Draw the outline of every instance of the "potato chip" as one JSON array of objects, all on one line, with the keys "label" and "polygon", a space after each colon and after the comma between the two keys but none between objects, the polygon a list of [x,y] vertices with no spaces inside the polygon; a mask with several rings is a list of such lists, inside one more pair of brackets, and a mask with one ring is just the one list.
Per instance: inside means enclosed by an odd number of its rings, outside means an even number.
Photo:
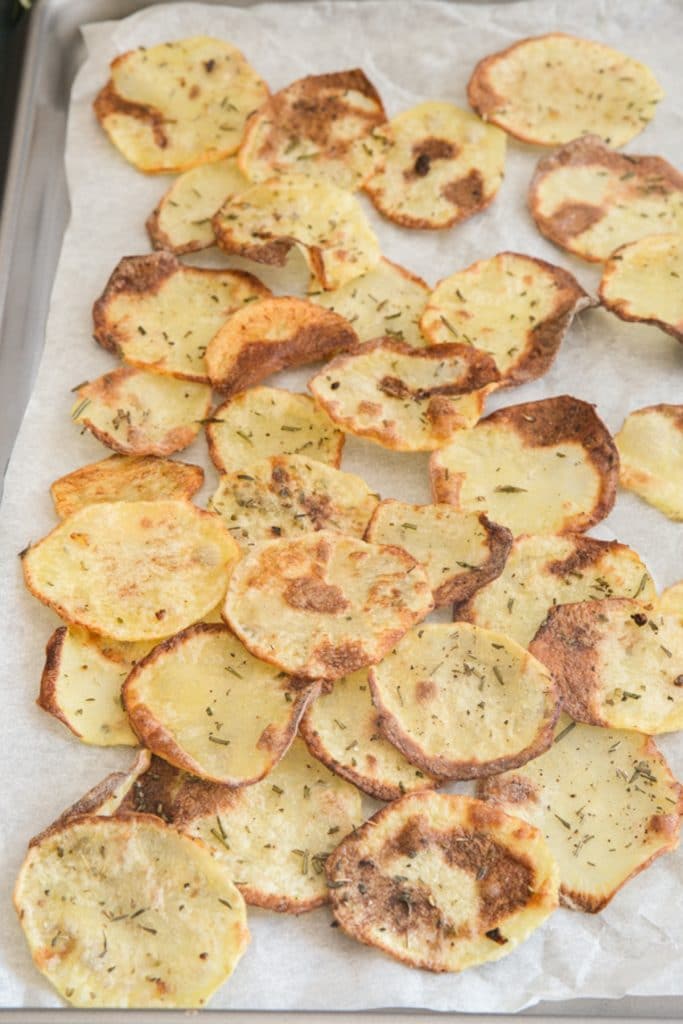
[{"label": "potato chip", "polygon": [[240,271],[203,269],[185,266],[171,253],[161,252],[142,256],[123,258],[114,270],[101,297],[94,303],[93,314],[95,339],[104,347],[115,352],[131,365],[183,379],[210,383],[205,356],[209,342],[230,316],[245,304],[270,295],[269,289],[251,275]]},{"label": "potato chip", "polygon": [[523,646],[529,645],[550,609],[556,605],[618,597],[631,597],[648,604],[656,602],[656,593],[652,577],[636,552],[617,541],[605,541],[579,535],[554,536],[522,535],[515,540],[502,572],[496,578],[454,609],[454,618],[502,632]]},{"label": "potato chip", "polygon": [[326,862],[333,912],[341,927],[356,940],[376,947],[408,965],[438,972],[454,972],[506,956],[541,924],[558,905],[558,869],[540,831],[518,819],[504,814],[496,808],[467,796],[428,793],[410,794],[388,805],[341,843]]},{"label": "potato chip", "polygon": [[573,604],[552,608],[528,649],[552,671],[561,692],[563,705],[573,719],[590,724],[651,734],[683,729],[683,622],[677,615],[666,615],[632,599],[613,598],[604,601]]},{"label": "potato chip", "polygon": [[148,47],[141,47],[118,56],[111,64],[111,78],[94,101],[95,114],[112,142],[123,156],[138,169],[148,172],[178,172],[228,156],[236,151],[241,141],[248,115],[261,105],[268,95],[268,88],[238,49],[226,41],[203,36],[199,36]]},{"label": "potato chip", "polygon": [[383,661],[368,672],[373,702],[378,712],[381,732],[415,765],[441,778],[470,779],[510,769],[537,756],[550,745],[559,709],[558,693],[548,669],[507,636],[465,623],[427,624],[411,630]]},{"label": "potato chip", "polygon": [[80,816],[31,845],[15,885],[14,904],[36,965],[70,1004],[80,1007],[202,1007],[233,970],[249,942],[243,899],[231,881],[229,865],[200,841],[189,838],[149,815],[133,815],[123,818]]},{"label": "potato chip", "polygon": [[623,487],[634,492],[673,520],[683,521],[683,405],[659,404],[634,411],[628,415],[615,440],[620,456],[620,482]]},{"label": "potato chip", "polygon": [[210,508],[221,516],[232,537],[242,549],[247,550],[262,542],[279,537],[292,537],[313,531],[330,529],[361,538],[378,503],[378,496],[372,493],[363,479],[308,458],[295,456],[275,456],[252,464],[249,470],[226,474],[221,477],[218,489],[210,501]]},{"label": "potato chip", "polygon": [[683,176],[661,157],[620,154],[607,147],[594,135],[574,140],[540,161],[529,190],[529,204],[532,215],[541,233],[562,248],[592,262],[606,261],[617,248],[650,235],[683,231]]},{"label": "potato chip", "polygon": [[206,427],[206,431],[210,455],[219,472],[249,471],[254,461],[278,455],[299,454],[335,467],[339,466],[345,438],[324,412],[316,407],[310,396],[270,387],[254,387],[231,398],[218,408]]},{"label": "potato chip", "polygon": [[683,278],[683,233],[648,236],[618,249],[605,264],[599,290],[599,294],[602,304],[624,320],[652,323],[683,343],[683,289],[678,282]]},{"label": "potato chip", "polygon": [[357,345],[358,339],[354,330],[343,317],[303,299],[290,296],[263,299],[235,312],[217,332],[206,349],[206,363],[212,386],[230,396],[260,382],[280,370],[323,359]]},{"label": "potato chip", "polygon": [[121,641],[159,640],[189,625],[213,609],[225,593],[229,573],[240,552],[218,517],[185,501],[119,502],[90,505],[69,516],[44,538],[26,550],[22,562],[27,588],[68,622]]},{"label": "potato chip", "polygon": [[459,343],[472,345],[488,354],[494,361],[503,381],[510,385],[538,378],[549,369],[576,313],[595,302],[566,270],[539,259],[511,252],[503,252],[490,259],[481,260],[441,281],[431,294],[420,323],[423,334],[433,344]]},{"label": "potato chip", "polygon": [[211,389],[206,385],[190,381],[183,381],[131,367],[122,367],[76,388],[78,399],[72,410],[72,419],[86,428],[101,442],[120,454],[141,456],[146,455],[165,456],[184,449],[192,443],[209,412],[211,404]]},{"label": "potato chip", "polygon": [[436,606],[467,599],[477,590],[491,581],[501,572],[512,543],[512,536],[507,529],[489,521],[483,513],[461,513],[450,504],[430,505],[413,505],[387,498],[378,505],[366,530],[365,539],[374,543],[394,545],[402,548],[423,565],[427,573]]},{"label": "potato chip", "polygon": [[638,135],[654,115],[656,105],[665,95],[650,69],[643,64],[601,43],[557,32],[522,40],[482,60],[477,64],[468,84],[468,100],[482,118],[497,125],[516,138],[537,145],[556,146],[590,133],[600,136],[607,143],[618,148]]},{"label": "potato chip", "polygon": [[480,781],[477,794],[506,812],[537,826],[543,833],[560,869],[560,901],[571,909],[594,913],[603,909],[623,885],[660,856],[678,846],[681,788],[652,740],[635,733],[574,723],[566,714],[557,723],[554,743],[544,754],[515,771]]},{"label": "potato chip", "polygon": [[485,512],[493,521],[505,525],[516,535],[524,533],[560,533],[583,532],[606,517],[614,504],[618,470],[618,454],[611,436],[591,405],[566,395],[499,409],[469,431],[461,432],[431,458],[432,487],[436,501],[452,503],[462,511]]},{"label": "potato chip", "polygon": [[313,285],[329,290],[338,288],[372,269],[380,260],[379,244],[367,221],[359,203],[351,194],[327,181],[306,178],[301,175],[288,174],[254,186],[222,206],[213,219],[213,226],[218,244],[225,250],[263,263],[284,266],[291,247],[298,246],[311,272]]},{"label": "potato chip", "polygon": [[223,613],[230,626],[254,655],[290,673],[312,679],[334,680],[380,660],[412,625],[425,617],[434,605],[424,570],[402,549],[371,544],[330,531],[321,531],[298,538],[277,540],[262,544],[246,555],[232,573]]},{"label": "potato chip", "polygon": [[224,625],[198,624],[169,638],[133,669],[123,687],[123,702],[134,730],[148,748],[168,762],[201,778],[231,786],[249,785],[266,776],[289,748],[306,705],[316,695],[317,687],[285,676],[272,666],[253,657]]},{"label": "potato chip", "polygon": [[683,618],[683,582],[679,582],[664,590],[661,596],[659,604],[659,610],[663,613],[668,615],[670,614],[677,615]]},{"label": "potato chip", "polygon": [[442,345],[418,349],[387,337],[365,344],[349,354],[339,356],[317,373],[308,384],[318,404],[346,431],[399,451],[429,451],[440,447],[455,433],[473,426],[481,414],[486,396],[495,389],[498,375],[491,357],[463,345]]},{"label": "potato chip", "polygon": [[433,229],[447,227],[465,219],[485,208],[495,197],[503,178],[506,141],[505,134],[472,114],[449,103],[429,101],[403,112],[388,124],[389,146],[378,168],[365,183],[364,188],[379,211],[389,219],[405,227]]}]

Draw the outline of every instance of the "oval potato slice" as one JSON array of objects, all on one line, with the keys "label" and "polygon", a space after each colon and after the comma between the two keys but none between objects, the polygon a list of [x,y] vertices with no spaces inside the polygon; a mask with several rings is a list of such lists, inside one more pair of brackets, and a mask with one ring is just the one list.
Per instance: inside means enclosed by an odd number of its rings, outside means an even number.
[{"label": "oval potato slice", "polygon": [[537,145],[556,146],[593,132],[612,146],[619,147],[638,135],[654,115],[656,105],[665,95],[650,69],[643,64],[601,43],[557,32],[521,40],[477,63],[468,85],[468,100],[479,115],[522,141]]},{"label": "oval potato slice", "polygon": [[83,817],[73,819],[31,845],[17,880],[13,900],[36,966],[50,980],[62,997],[77,1007],[181,1008],[202,1006],[234,970],[249,941],[243,899],[230,879],[230,866],[203,843],[183,835],[149,815],[131,815],[125,818]]},{"label": "oval potato slice", "polygon": [[183,501],[110,502],[87,506],[65,519],[47,536],[27,549],[22,561],[26,586],[36,597],[68,622],[121,641],[155,640],[171,635],[210,612],[224,596],[230,569],[240,552],[218,517]]},{"label": "oval potato slice", "polygon": [[430,468],[434,497],[437,502],[449,502],[462,511],[484,512],[494,521],[508,527],[514,534],[583,532],[606,517],[614,504],[619,463],[617,450],[607,429],[590,404],[567,395],[511,406],[494,412],[470,430],[455,435],[448,444],[432,456]]},{"label": "oval potato slice", "polygon": [[636,733],[577,724],[564,713],[558,721],[554,743],[544,754],[515,771],[479,781],[477,794],[502,810],[540,828],[560,869],[560,901],[571,909],[595,913],[603,909],[625,883],[679,843],[681,788],[652,739]]},{"label": "oval potato slice", "polygon": [[272,541],[258,546],[239,563],[231,577],[223,613],[230,626],[254,655],[289,673],[311,679],[334,680],[380,660],[412,625],[424,618],[434,606],[425,572],[407,553],[397,548],[374,545],[327,530],[297,538]]},{"label": "oval potato slice", "polygon": [[111,77],[94,101],[95,114],[112,142],[123,156],[137,168],[148,173],[177,172],[230,155],[236,151],[242,138],[247,117],[267,98],[268,88],[238,49],[226,41],[204,36],[197,36],[149,47],[141,47],[118,56],[111,64]]},{"label": "oval potato slice", "polygon": [[470,113],[446,102],[429,101],[403,112],[389,122],[387,132],[389,144],[377,169],[363,186],[380,213],[403,227],[429,229],[448,227],[485,208],[494,198],[503,180],[506,140],[504,133]]},{"label": "oval potato slice", "polygon": [[503,957],[531,934],[558,905],[558,870],[541,831],[479,800],[459,795],[423,793],[408,795],[386,806],[343,842],[326,861],[334,917],[349,935],[361,942],[376,947],[407,965],[438,972],[457,971]]},{"label": "oval potato slice", "polygon": [[381,732],[415,765],[443,779],[470,779],[507,770],[537,756],[552,743],[553,728],[559,713],[559,695],[547,668],[507,636],[464,623],[423,625],[409,632],[382,662],[368,672],[374,704],[378,712]]},{"label": "oval potato slice", "polygon": [[683,405],[658,404],[634,411],[628,415],[615,439],[620,458],[620,482],[623,487],[634,492],[675,521],[683,521]]},{"label": "oval potato slice", "polygon": [[444,345],[418,349],[390,338],[381,338],[335,358],[309,381],[309,387],[319,405],[346,431],[372,440],[385,447],[401,451],[429,451],[438,448],[456,432],[473,426],[481,414],[486,396],[497,386],[498,374],[491,358],[463,345]]},{"label": "oval potato slice", "polygon": [[605,264],[599,288],[599,294],[602,304],[624,320],[652,323],[683,343],[683,288],[680,283],[683,278],[683,233],[649,236],[619,248]]}]

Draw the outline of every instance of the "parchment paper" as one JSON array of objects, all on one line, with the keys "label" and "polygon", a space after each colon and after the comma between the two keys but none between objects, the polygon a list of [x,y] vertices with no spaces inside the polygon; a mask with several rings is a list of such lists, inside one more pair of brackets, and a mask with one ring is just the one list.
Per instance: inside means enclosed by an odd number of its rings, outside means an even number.
[{"label": "parchment paper", "polygon": [[[680,42],[681,8],[678,0],[573,1],[478,5],[409,0],[329,2],[269,3],[246,9],[186,4],[153,7],[123,21],[90,26],[84,31],[89,55],[73,88],[66,155],[72,211],[57,274],[41,368],[8,471],[1,519],[0,556],[4,574],[0,597],[3,740],[1,745],[0,1006],[59,1006],[58,998],[35,970],[10,904],[12,885],[29,839],[107,772],[130,762],[131,751],[88,748],[34,705],[47,638],[58,623],[55,616],[24,591],[17,552],[56,525],[47,487],[54,478],[108,453],[70,421],[71,388],[112,368],[114,359],[91,341],[91,306],[121,256],[150,251],[143,224],[169,180],[140,175],[119,157],[97,125],[90,106],[114,56],[132,47],[205,32],[236,42],[274,90],[305,74],[361,66],[380,91],[390,115],[426,99],[441,98],[466,107],[465,85],[476,60],[520,37],[558,29],[605,41],[650,64],[667,93],[652,124],[627,148],[630,152],[656,153],[681,164]],[[404,1007],[476,1011],[513,1011],[543,999],[683,994],[681,915],[683,855],[668,855],[626,887],[603,913],[596,917],[560,910],[511,957],[458,976],[437,976],[406,968],[332,930],[326,909],[296,919],[250,909],[253,944],[229,983],[213,998],[211,1006],[245,1009],[348,1009]],[[568,392],[595,403],[612,431],[619,428],[627,411],[656,402],[682,400],[683,345],[653,327],[626,324],[598,309],[580,315],[550,372],[543,379],[493,398],[487,408]],[[554,248],[537,233],[525,206],[526,189],[540,151],[510,141],[505,182],[490,210],[451,230],[430,233],[402,230],[381,219],[365,199],[361,199],[386,255],[434,283],[451,272],[506,248],[533,254],[566,266],[590,289],[595,289],[600,271]],[[598,532],[636,547],[663,588],[682,577],[681,528],[630,494],[620,492],[615,510]],[[348,442],[343,467],[363,474],[383,496],[429,501],[425,456],[396,455],[365,442]],[[195,256],[196,264],[247,266],[277,291],[303,290],[306,275],[295,259],[283,273],[212,253]],[[202,437],[180,456],[207,468],[206,498],[217,484]],[[683,736],[661,741],[679,775],[683,770]],[[304,389],[308,371],[280,375],[279,384]]]}]

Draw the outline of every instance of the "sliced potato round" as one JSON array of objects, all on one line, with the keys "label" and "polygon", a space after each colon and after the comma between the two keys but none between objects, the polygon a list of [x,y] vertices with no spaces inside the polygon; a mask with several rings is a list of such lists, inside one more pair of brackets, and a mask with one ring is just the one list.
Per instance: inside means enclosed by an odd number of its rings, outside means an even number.
[{"label": "sliced potato round", "polygon": [[246,304],[270,295],[270,291],[253,276],[241,271],[206,269],[185,266],[171,253],[159,252],[147,255],[123,258],[114,270],[103,293],[93,306],[94,337],[102,346],[116,352],[129,364],[183,379],[210,383],[205,355],[210,341],[229,316]]},{"label": "sliced potato round", "polygon": [[510,769],[537,756],[550,745],[559,709],[558,693],[548,669],[507,636],[465,623],[422,625],[410,631],[387,657],[369,672],[373,703],[378,711],[381,731],[413,764],[441,778],[470,779]]},{"label": "sliced potato round", "polygon": [[664,590],[659,601],[659,610],[666,615],[672,614],[677,615],[683,618],[683,582],[679,582]]},{"label": "sliced potato round", "polygon": [[224,474],[210,504],[211,509],[220,515],[233,538],[243,550],[260,543],[278,537],[293,537],[307,532],[330,529],[361,538],[378,503],[378,496],[372,493],[363,479],[303,456],[290,455],[254,462],[248,471]]},{"label": "sliced potato round", "polygon": [[213,219],[213,226],[219,246],[225,250],[267,264],[284,265],[291,248],[296,245],[300,250],[311,272],[313,284],[326,289],[336,289],[370,270],[380,260],[379,244],[367,221],[360,205],[353,195],[327,181],[306,178],[301,175],[288,174],[254,186],[222,206]]},{"label": "sliced potato round", "polygon": [[481,414],[486,396],[497,386],[498,374],[491,358],[463,345],[444,345],[418,349],[408,344],[386,337],[365,344],[349,354],[338,356],[309,380],[309,387],[318,403],[334,421],[346,431],[372,440],[388,448],[403,451],[427,451],[437,449],[456,432],[473,426]]},{"label": "sliced potato round", "polygon": [[502,632],[524,646],[529,644],[552,607],[586,600],[593,601],[617,596],[636,598],[643,603],[655,603],[656,591],[649,571],[635,551],[615,541],[604,541],[579,535],[556,536],[522,535],[514,541],[502,571],[496,578],[454,609],[454,618]]},{"label": "sliced potato round", "polygon": [[240,551],[217,516],[183,501],[162,501],[118,502],[87,506],[65,519],[53,531],[26,551],[22,562],[27,589],[69,623],[121,641],[161,639],[200,619],[217,605],[225,593],[230,570]]},{"label": "sliced potato round", "polygon": [[355,331],[343,317],[303,299],[290,296],[265,298],[235,312],[214,335],[206,351],[206,364],[212,385],[229,396],[259,382],[280,370],[323,359],[356,345],[358,341]]},{"label": "sliced potato round", "polygon": [[146,746],[164,760],[199,777],[231,786],[251,785],[268,774],[290,746],[305,707],[316,692],[316,688],[285,676],[270,665],[253,657],[224,625],[202,623],[190,627],[157,646],[128,676],[123,689],[123,701],[133,729]]},{"label": "sliced potato round", "polygon": [[209,412],[211,403],[211,389],[204,384],[180,380],[130,367],[122,367],[79,387],[77,391],[78,399],[72,410],[72,419],[86,428],[101,442],[120,454],[165,456],[185,448],[192,443]]},{"label": "sliced potato round", "polygon": [[436,606],[466,599],[497,576],[502,570],[512,543],[512,536],[507,529],[489,521],[483,513],[462,513],[449,504],[431,505],[413,505],[387,498],[378,505],[366,530],[365,539],[374,543],[394,545],[403,548],[425,567]]},{"label": "sliced potato round", "polygon": [[664,614],[632,599],[612,598],[607,600],[565,605],[552,609],[530,645],[530,651],[550,669],[561,691],[563,706],[576,721],[652,735],[683,729],[683,622],[679,616]]},{"label": "sliced potato round", "polygon": [[339,467],[345,437],[324,412],[316,407],[310,396],[280,389],[260,386],[252,388],[233,396],[217,409],[206,427],[206,431],[210,456],[219,472],[249,471],[255,461],[278,455],[300,455],[335,467]]},{"label": "sliced potato round", "polygon": [[673,520],[683,520],[683,405],[660,404],[634,411],[628,415],[615,440],[620,455],[620,482],[623,487],[634,492]]},{"label": "sliced potato round", "polygon": [[407,965],[439,972],[454,972],[507,955],[539,926],[558,905],[558,870],[541,831],[482,802],[466,796],[427,793],[410,794],[388,805],[341,843],[326,862],[333,913],[346,932],[358,941],[377,947]]},{"label": "sliced potato round", "polygon": [[529,203],[532,215],[541,233],[561,247],[588,261],[605,262],[617,248],[650,235],[683,231],[683,175],[660,157],[620,154],[607,147],[595,136],[586,136],[569,143],[540,161],[530,186]]},{"label": "sliced potato round", "polygon": [[321,531],[298,538],[277,540],[259,545],[239,563],[231,577],[223,613],[232,629],[254,655],[289,673],[311,679],[334,680],[380,660],[412,625],[425,617],[434,605],[424,570],[402,549],[371,544],[330,531]]},{"label": "sliced potato round", "polygon": [[493,521],[505,525],[516,535],[524,533],[567,533],[584,531],[604,519],[614,504],[618,471],[618,454],[611,436],[591,405],[566,395],[499,409],[470,430],[457,433],[447,445],[433,455],[430,468],[435,501],[452,503],[462,511],[485,512]]},{"label": "sliced potato round", "polygon": [[558,722],[553,745],[538,758],[515,771],[480,781],[477,794],[509,814],[527,820],[542,831],[560,868],[560,903],[572,909],[594,913],[603,909],[623,885],[659,857],[677,846],[680,826],[681,788],[652,739],[636,733],[578,724],[563,714]]},{"label": "sliced potato round", "polygon": [[36,965],[70,1004],[80,1007],[201,1007],[234,970],[249,941],[243,899],[231,880],[230,866],[200,841],[189,838],[149,815],[132,815],[122,819],[84,816],[74,819],[31,845],[15,885],[14,904]]},{"label": "sliced potato round", "polygon": [[111,64],[111,77],[94,102],[95,114],[112,142],[123,156],[138,169],[148,172],[177,172],[230,155],[236,151],[242,138],[247,117],[267,98],[268,88],[238,49],[226,41],[203,36],[199,36],[148,47],[141,47],[118,56]]},{"label": "sliced potato round", "polygon": [[577,311],[593,304],[593,300],[566,270],[536,258],[505,251],[487,260],[481,260],[441,281],[431,294],[420,322],[422,333],[432,344],[463,343],[472,345],[488,354],[494,361],[503,381],[510,386],[540,377],[549,369]]},{"label": "sliced potato round", "polygon": [[522,40],[482,60],[477,64],[468,84],[468,99],[479,115],[522,141],[538,145],[556,146],[593,132],[614,147],[621,146],[640,133],[654,115],[656,105],[665,95],[650,69],[643,64],[601,43],[557,32]]},{"label": "sliced potato round", "polygon": [[389,144],[379,167],[363,185],[377,209],[389,219],[405,227],[433,229],[450,226],[485,208],[495,196],[503,179],[506,141],[504,133],[470,113],[446,102],[429,101],[401,113],[387,125]]},{"label": "sliced potato round", "polygon": [[652,235],[621,247],[606,262],[599,288],[601,303],[623,320],[653,323],[683,343],[683,289],[679,283],[683,276],[683,232],[676,234]]}]

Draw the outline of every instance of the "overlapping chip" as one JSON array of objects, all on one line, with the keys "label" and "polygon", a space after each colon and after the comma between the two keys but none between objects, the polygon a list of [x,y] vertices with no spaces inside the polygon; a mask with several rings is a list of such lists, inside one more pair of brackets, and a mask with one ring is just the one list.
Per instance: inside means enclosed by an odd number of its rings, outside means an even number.
[{"label": "overlapping chip", "polygon": [[648,236],[620,248],[606,262],[599,288],[601,303],[624,320],[653,323],[683,343],[683,289],[679,283],[683,277],[683,227],[680,233]]},{"label": "overlapping chip", "polygon": [[673,520],[683,520],[683,405],[659,404],[634,411],[628,415],[615,439],[620,455],[620,482],[623,487],[634,492]]}]

